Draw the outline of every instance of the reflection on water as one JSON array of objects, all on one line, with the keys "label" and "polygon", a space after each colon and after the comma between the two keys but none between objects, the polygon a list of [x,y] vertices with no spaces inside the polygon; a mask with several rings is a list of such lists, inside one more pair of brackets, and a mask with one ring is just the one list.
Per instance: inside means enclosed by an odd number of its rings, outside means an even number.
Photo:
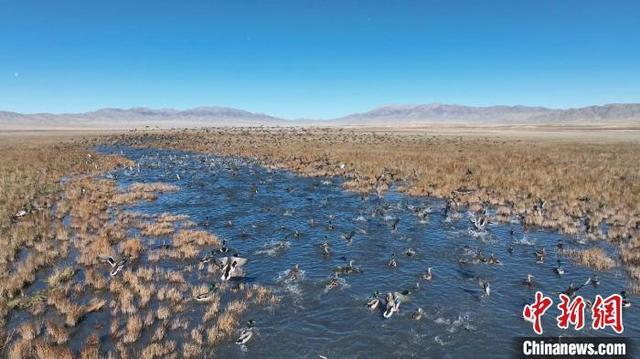
[{"label": "reflection on water", "polygon": [[[533,300],[534,290],[521,284],[529,273],[535,277],[536,288],[558,301],[557,295],[572,283],[580,284],[595,273],[563,259],[564,276],[557,276],[555,246],[562,239],[567,249],[581,247],[577,239],[546,231],[530,230],[526,234],[518,223],[489,224],[485,232],[474,232],[467,213],[463,211],[457,221],[443,217],[444,202],[438,199],[411,197],[392,191],[381,198],[372,195],[367,198],[342,190],[339,178],[304,178],[282,170],[270,170],[245,160],[173,151],[102,147],[102,151],[121,153],[138,162],[140,169],[118,171],[117,178],[122,187],[134,182],[168,182],[180,186],[180,192],[162,195],[158,201],[135,204],[131,209],[153,214],[165,212],[188,215],[201,228],[216,234],[249,261],[246,267],[247,279],[274,288],[283,301],[273,311],[253,310],[243,318],[255,320],[255,334],[243,349],[230,340],[215,349],[221,357],[357,357],[383,356],[446,357],[509,356],[513,354],[513,337],[532,335],[531,324],[521,318],[523,306]],[[625,288],[626,276],[620,267],[599,274],[600,286],[588,285],[579,292],[590,300],[598,293],[609,295]],[[410,292],[391,319],[383,319],[384,299],[378,310],[370,311],[365,304],[374,292]],[[612,331],[561,331],[555,326],[556,304],[543,319],[545,335],[615,335]],[[625,337],[640,336],[638,305],[624,311]],[[347,267],[350,263],[361,271],[340,275],[334,286],[328,286],[337,268]],[[545,262],[537,265],[535,252],[544,246],[548,252]],[[490,296],[486,297],[478,283],[481,278],[491,284]],[[433,267],[433,279],[429,282],[421,277],[428,267]],[[420,320],[413,320],[413,314],[420,307],[424,312]],[[394,257],[397,267],[387,265]]]}]

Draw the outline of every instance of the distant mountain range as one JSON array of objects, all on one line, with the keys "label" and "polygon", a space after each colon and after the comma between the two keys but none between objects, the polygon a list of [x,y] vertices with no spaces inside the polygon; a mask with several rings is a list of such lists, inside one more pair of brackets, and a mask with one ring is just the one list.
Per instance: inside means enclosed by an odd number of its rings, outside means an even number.
[{"label": "distant mountain range", "polygon": [[47,113],[27,114],[0,111],[0,130],[15,129],[101,128],[108,129],[124,129],[149,127],[170,128],[217,126],[285,126],[289,125],[340,126],[415,126],[431,124],[445,125],[449,124],[492,125],[506,124],[515,125],[569,125],[573,124],[590,125],[640,125],[640,104],[611,104],[568,109],[553,109],[541,107],[515,106],[498,106],[480,107],[440,104],[427,104],[423,105],[388,105],[365,112],[328,120],[290,120],[259,113],[224,107],[200,107],[187,110],[136,108],[125,109],[108,108],[86,113],[52,114]]}]

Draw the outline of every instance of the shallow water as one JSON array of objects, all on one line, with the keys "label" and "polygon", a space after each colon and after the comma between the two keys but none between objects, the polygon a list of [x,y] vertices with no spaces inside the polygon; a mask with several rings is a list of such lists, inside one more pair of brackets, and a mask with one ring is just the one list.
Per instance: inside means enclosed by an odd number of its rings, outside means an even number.
[{"label": "shallow water", "polygon": [[[491,224],[484,235],[472,231],[466,211],[457,222],[443,217],[444,202],[438,199],[414,197],[391,191],[382,198],[373,195],[363,199],[357,194],[344,191],[338,178],[304,178],[284,170],[269,170],[250,161],[174,151],[107,146],[100,151],[121,154],[139,163],[139,169],[117,171],[117,180],[122,187],[135,182],[165,182],[178,185],[181,191],[161,195],[157,201],[138,203],[127,208],[151,214],[167,212],[187,215],[203,229],[215,234],[249,261],[246,267],[248,280],[273,288],[282,299],[273,311],[252,309],[244,317],[256,321],[256,334],[245,347],[237,346],[232,338],[215,349],[221,357],[377,357],[383,356],[434,357],[508,357],[514,354],[513,337],[532,335],[531,324],[520,318],[524,304],[532,302],[534,291],[521,284],[527,273],[534,274],[539,289],[554,299],[554,307],[548,311],[543,320],[545,335],[570,335],[589,336],[616,335],[610,330],[560,330],[555,325],[557,293],[567,288],[570,282],[582,283],[596,272],[563,260],[566,275],[559,277],[554,273],[556,244],[562,239],[566,248],[580,248],[579,238],[541,230],[529,230],[526,234],[518,223]],[[401,304],[399,312],[389,319],[383,319],[381,312],[368,310],[364,304],[373,292],[401,291],[411,289],[410,301]],[[621,267],[599,273],[600,287],[586,286],[578,293],[592,300],[596,293],[607,295],[620,292],[628,281]],[[344,287],[327,291],[324,286],[336,267],[345,265],[350,259],[363,273],[342,276]],[[460,264],[458,260],[468,258],[466,246],[498,257],[502,265]],[[625,337],[640,336],[638,305],[624,310]],[[283,272],[298,263],[304,274],[300,281],[283,281]],[[544,245],[548,254],[545,264],[536,264],[535,252]],[[491,282],[491,296],[483,297],[478,278]],[[431,207],[431,212],[423,222],[411,208]],[[430,283],[419,277],[428,266],[433,267],[434,278]],[[332,256],[322,256],[320,244],[324,241],[330,242]],[[420,321],[413,320],[411,315],[418,306],[426,312]],[[395,252],[399,265],[394,269],[386,265]],[[351,244],[341,236],[355,230]],[[411,258],[403,254],[410,247],[417,253]],[[400,218],[397,231],[391,231],[395,218]],[[512,255],[507,250],[507,243],[515,243]]]}]

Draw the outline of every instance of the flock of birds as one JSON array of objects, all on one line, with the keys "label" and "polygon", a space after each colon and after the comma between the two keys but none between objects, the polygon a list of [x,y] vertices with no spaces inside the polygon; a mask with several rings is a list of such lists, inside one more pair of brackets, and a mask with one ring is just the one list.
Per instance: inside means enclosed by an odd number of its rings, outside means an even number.
[{"label": "flock of birds", "polygon": [[[245,274],[244,268],[248,260],[239,256],[237,252],[232,255],[227,255],[230,251],[225,240],[222,247],[206,254],[200,259],[201,263],[214,262],[220,269],[222,274],[220,280],[225,281],[244,278]],[[383,318],[388,319],[399,312],[401,304],[407,302],[415,288],[401,291],[390,291],[385,294],[375,291],[364,304],[372,311],[378,310]],[[325,284],[325,292],[345,286],[344,276],[362,273],[361,269],[354,265],[354,261],[343,258],[347,264],[336,268]],[[493,254],[486,256],[482,250],[464,246],[465,254],[459,261],[458,265],[478,264],[501,265],[501,261]],[[480,234],[486,234],[492,218],[483,210],[470,216],[470,231]],[[448,221],[458,221],[462,216],[460,209],[463,205],[453,196],[448,199],[440,214]],[[389,228],[392,233],[397,232],[400,224],[400,217],[388,217],[387,213],[390,209],[390,204],[383,201],[380,205],[374,207],[371,215],[384,217],[390,224]],[[420,222],[424,223],[437,212],[429,206],[425,207],[407,205]],[[573,282],[563,293],[573,298],[580,289],[590,284],[599,286],[599,278],[594,275],[577,287]],[[250,320],[240,334],[236,342],[238,344],[245,344],[253,337],[254,321]],[[105,259],[112,267],[111,276],[117,275],[127,263],[127,258],[115,259],[110,257]],[[491,297],[491,282],[478,276],[477,281],[483,298]],[[559,255],[564,247],[561,241],[557,245],[557,265],[553,270],[559,277],[565,274]],[[296,264],[286,272],[287,280],[299,280],[302,276],[300,266]],[[332,257],[333,249],[326,237],[320,245],[320,252],[323,257]],[[215,284],[211,284],[208,291],[195,296],[195,301],[208,301],[216,289]],[[432,267],[426,267],[418,278],[427,282],[434,280],[434,271]],[[544,263],[547,253],[546,248],[542,247],[535,252],[535,263],[540,264]],[[347,243],[351,243],[356,235],[363,229],[349,231],[341,236]],[[536,288],[535,277],[528,273],[522,284],[530,288]],[[386,264],[392,269],[398,266],[398,260],[394,251]],[[411,315],[412,319],[419,320],[425,316],[424,310],[418,307]],[[513,253],[514,231],[510,230],[512,241],[507,244],[507,253]],[[544,211],[545,200],[540,199],[534,209],[540,212]],[[329,230],[336,229],[331,215],[325,226]],[[621,291],[625,308],[631,305],[625,291]],[[288,236],[298,238],[303,234],[296,230],[291,230]],[[410,248],[403,253],[408,257],[416,256],[416,251]],[[257,194],[259,190],[258,184],[251,185],[250,191]],[[308,222],[311,227],[318,225],[318,220],[311,218]],[[232,174],[238,172],[237,168],[231,167]],[[227,221],[226,226],[232,226],[233,222]],[[420,280],[414,285],[417,289],[420,285]],[[295,191],[287,188],[289,192]]]}]

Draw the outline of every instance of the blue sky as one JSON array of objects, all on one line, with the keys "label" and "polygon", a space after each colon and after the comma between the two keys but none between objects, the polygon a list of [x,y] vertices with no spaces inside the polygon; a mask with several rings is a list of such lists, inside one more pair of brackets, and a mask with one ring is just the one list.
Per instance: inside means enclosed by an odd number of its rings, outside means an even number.
[{"label": "blue sky", "polygon": [[181,109],[210,105],[229,106],[291,118],[307,117],[328,118],[392,103],[406,104],[440,102],[472,105],[515,104],[569,107],[616,102],[640,102],[640,1],[330,1],[98,1],[0,0],[0,110],[27,112],[76,112],[108,107],[173,107]]}]

